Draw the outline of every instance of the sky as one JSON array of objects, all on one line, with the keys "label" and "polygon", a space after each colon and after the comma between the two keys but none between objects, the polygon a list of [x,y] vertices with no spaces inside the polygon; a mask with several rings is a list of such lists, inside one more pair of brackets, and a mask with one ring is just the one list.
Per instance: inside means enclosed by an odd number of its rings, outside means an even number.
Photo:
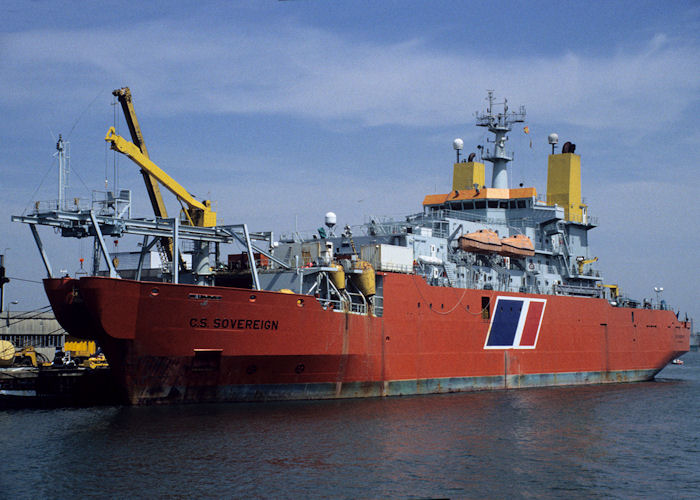
[{"label": "sky", "polygon": [[[574,143],[582,157],[583,196],[599,226],[589,233],[591,252],[608,283],[617,283],[626,294],[639,299],[654,297],[653,287],[664,287],[663,298],[673,307],[700,320],[697,286],[700,275],[694,256],[700,246],[700,175],[697,168],[700,154],[700,3],[696,1],[551,2],[298,0],[104,2],[4,0],[0,28],[0,250],[12,281],[6,287],[5,303],[20,311],[47,305],[40,283],[44,270],[28,226],[10,222],[10,216],[29,213],[35,201],[57,199],[57,163],[54,154],[58,133],[70,142],[71,166],[69,197],[90,198],[93,190],[131,189],[135,216],[152,213],[137,166],[108,150],[103,139],[110,125],[129,137],[119,106],[114,106],[111,90],[129,85],[150,157],[199,199],[212,199],[221,223],[247,223],[251,230],[289,233],[294,229],[314,231],[327,211],[335,211],[339,225],[362,223],[368,216],[395,216],[419,212],[425,194],[450,192],[455,137],[464,139],[466,154],[485,142],[484,130],[475,126],[474,112],[484,110],[487,88],[515,108],[525,105],[530,136],[515,127],[507,143],[516,155],[510,169],[511,185],[523,183],[545,194],[549,132]],[[80,258],[89,259],[90,241],[63,239],[44,228],[40,231],[55,270],[77,272]],[[176,213],[176,203],[168,200],[169,212]]]}]

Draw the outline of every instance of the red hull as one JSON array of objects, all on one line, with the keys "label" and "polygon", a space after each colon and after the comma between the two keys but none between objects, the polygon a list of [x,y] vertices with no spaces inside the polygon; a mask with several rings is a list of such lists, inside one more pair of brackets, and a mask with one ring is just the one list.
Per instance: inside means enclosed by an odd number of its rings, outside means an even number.
[{"label": "red hull", "polygon": [[[384,315],[377,317],[326,310],[311,296],[231,288],[140,282],[99,277],[45,280],[45,288],[59,323],[72,335],[97,340],[105,352],[126,400],[134,404],[157,402],[332,398],[377,396],[539,386],[649,380],[670,361],[689,349],[690,328],[670,311],[610,307],[606,300],[563,296],[543,296],[428,286],[419,276],[384,274]],[[496,322],[482,316],[482,305],[488,297],[492,318],[497,297],[505,303],[526,300],[538,303],[539,316],[533,320],[531,315],[521,321],[522,340],[534,343],[520,348],[502,348],[486,345]]]}]

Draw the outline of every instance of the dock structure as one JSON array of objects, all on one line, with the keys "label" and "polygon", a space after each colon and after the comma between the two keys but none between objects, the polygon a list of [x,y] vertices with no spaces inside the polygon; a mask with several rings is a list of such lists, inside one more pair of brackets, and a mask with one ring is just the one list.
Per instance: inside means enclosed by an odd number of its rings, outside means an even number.
[{"label": "dock structure", "polygon": [[63,406],[89,406],[111,404],[116,404],[119,400],[119,391],[110,376],[110,368],[104,368],[92,370],[80,367],[47,367],[43,368],[27,367],[14,367],[12,368],[0,368],[0,410],[7,408],[43,408]]},{"label": "dock structure", "polygon": [[30,311],[5,311],[0,314],[0,340],[10,341],[15,347],[20,348],[28,346],[33,346],[38,354],[44,357],[48,362],[52,361],[56,350],[63,350],[67,334],[55,318],[53,311],[44,312]]}]

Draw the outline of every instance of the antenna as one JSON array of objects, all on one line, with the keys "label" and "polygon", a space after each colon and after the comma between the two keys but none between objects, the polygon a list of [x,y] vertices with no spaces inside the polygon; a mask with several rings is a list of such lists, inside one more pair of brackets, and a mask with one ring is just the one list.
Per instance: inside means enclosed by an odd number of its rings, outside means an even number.
[{"label": "antenna", "polygon": [[[493,90],[488,90],[488,107],[485,113],[476,112],[476,125],[487,128],[495,136],[493,140],[486,140],[493,144],[493,150],[483,151],[482,159],[493,163],[492,188],[508,189],[508,179],[507,166],[509,162],[513,160],[513,154],[505,152],[505,144],[508,139],[506,134],[511,131],[514,123],[524,122],[526,114],[524,106],[520,106],[519,111],[511,111],[505,99],[502,103],[495,103]],[[496,112],[493,104],[502,104],[503,112]]]},{"label": "antenna", "polygon": [[557,144],[559,139],[558,134],[554,133],[550,133],[548,137],[548,141],[549,143],[552,147],[552,154],[555,154],[555,148]]}]

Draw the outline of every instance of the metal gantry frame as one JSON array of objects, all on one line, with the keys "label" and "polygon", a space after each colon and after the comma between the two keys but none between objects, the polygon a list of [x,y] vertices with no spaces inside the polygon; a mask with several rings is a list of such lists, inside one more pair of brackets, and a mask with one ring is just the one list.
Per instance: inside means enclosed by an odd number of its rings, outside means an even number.
[{"label": "metal gantry frame", "polygon": [[[137,279],[140,279],[144,257],[157,240],[165,237],[173,239],[173,262],[177,262],[179,257],[178,243],[180,239],[217,244],[238,242],[246,247],[252,276],[254,289],[261,290],[255,258],[255,253],[261,254],[285,268],[290,269],[288,265],[252,243],[252,239],[268,241],[270,237],[267,233],[250,233],[246,224],[239,224],[210,227],[183,226],[177,218],[157,219],[130,219],[96,214],[93,210],[71,211],[59,210],[32,214],[25,216],[12,216],[11,221],[28,224],[30,228],[49,278],[53,277],[52,269],[42,241],[37,230],[37,226],[46,226],[61,230],[61,236],[78,238],[87,237],[94,237],[96,250],[104,258],[111,278],[120,278],[104,240],[104,236],[119,237],[126,235],[140,235],[144,237],[137,270]],[[179,282],[178,265],[172,265],[173,284]]]}]

